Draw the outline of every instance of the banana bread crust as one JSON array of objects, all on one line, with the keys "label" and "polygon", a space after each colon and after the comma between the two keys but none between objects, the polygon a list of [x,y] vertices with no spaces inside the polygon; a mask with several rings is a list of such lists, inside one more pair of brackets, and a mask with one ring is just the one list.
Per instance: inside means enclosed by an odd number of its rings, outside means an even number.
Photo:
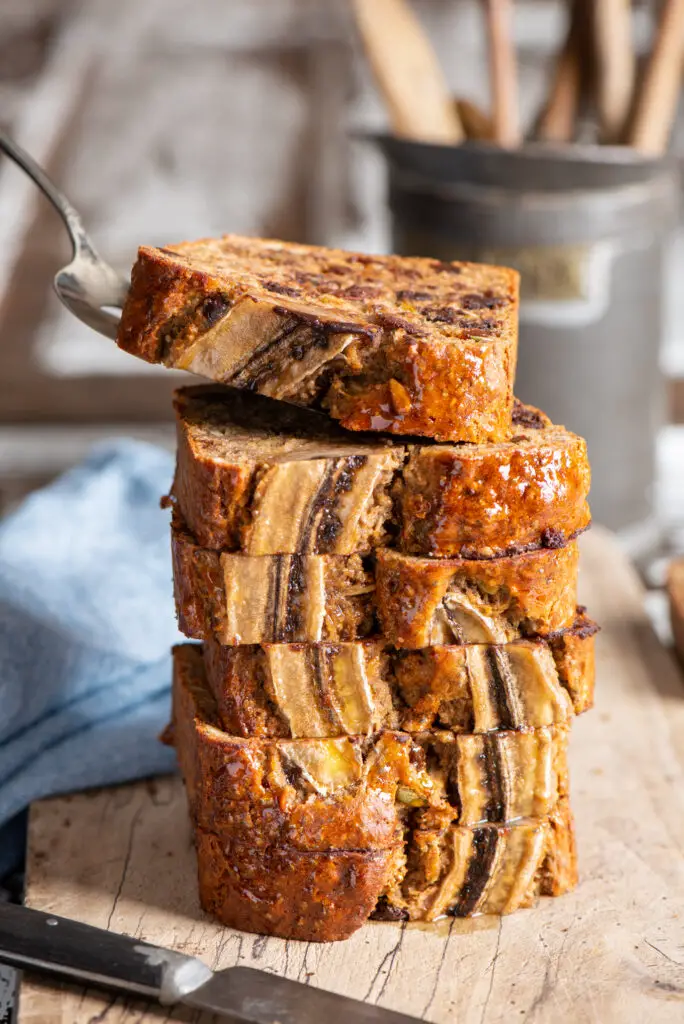
[{"label": "banana bread crust", "polygon": [[[201,648],[208,685],[215,699],[222,727],[230,734],[243,737],[306,738],[372,734],[382,729],[396,729],[412,733],[446,729],[456,732],[488,732],[494,729],[524,729],[563,723],[592,706],[594,686],[594,624],[584,617],[578,619],[570,632],[549,642],[524,640],[505,645],[463,645],[437,646],[415,651],[397,651],[386,647],[381,639],[334,644],[273,644],[230,647],[207,640]],[[174,658],[187,656],[175,650]]]},{"label": "banana bread crust", "polygon": [[177,390],[175,397],[178,443],[177,467],[171,498],[201,546],[256,555],[283,553],[352,554],[391,544],[410,554],[446,557],[490,558],[542,547],[561,547],[589,525],[589,464],[584,440],[553,424],[539,410],[517,403],[505,442],[477,445],[398,445],[376,435],[349,435],[317,413],[211,385]]},{"label": "banana bread crust", "polygon": [[132,273],[131,289],[123,311],[117,342],[122,349],[150,362],[162,362],[215,380],[299,404],[324,408],[350,430],[377,430],[449,440],[477,442],[502,439],[509,426],[517,347],[518,274],[503,268],[396,256],[380,257],[265,240],[225,236],[158,249],[142,246]]},{"label": "banana bread crust", "polygon": [[470,446],[433,446],[411,447],[397,495],[401,525],[397,548],[410,554],[444,557],[487,558],[520,553],[540,547],[562,547],[589,526],[591,517],[587,497],[590,485],[590,472],[585,439],[553,425],[540,411],[516,403],[509,439],[497,444]]},{"label": "banana bread crust", "polygon": [[508,643],[521,637],[544,636],[570,630],[576,617],[578,550],[574,541],[562,548],[536,550],[514,556],[505,556],[490,560],[434,559],[407,555],[384,548],[376,552],[376,602],[381,631],[389,643],[399,648],[421,648],[433,645],[459,643]]},{"label": "banana bread crust", "polygon": [[218,836],[264,848],[276,845],[311,851],[382,849],[401,844],[406,817],[420,813],[423,828],[455,823],[471,825],[488,821],[504,821],[548,815],[568,792],[567,744],[568,728],[563,725],[517,732],[503,731],[484,734],[423,733],[413,737],[401,732],[381,732],[370,738],[348,737],[300,740],[247,739],[231,736],[219,728],[218,710],[206,682],[200,653],[186,647],[178,649],[174,667],[173,740],[186,786],[192,819],[198,826]]},{"label": "banana bread crust", "polygon": [[283,846],[256,850],[248,843],[234,842],[198,827],[195,833],[198,867],[200,901],[203,909],[225,925],[244,931],[306,941],[333,941],[346,939],[361,926],[372,913],[391,873],[396,850],[304,852]]}]

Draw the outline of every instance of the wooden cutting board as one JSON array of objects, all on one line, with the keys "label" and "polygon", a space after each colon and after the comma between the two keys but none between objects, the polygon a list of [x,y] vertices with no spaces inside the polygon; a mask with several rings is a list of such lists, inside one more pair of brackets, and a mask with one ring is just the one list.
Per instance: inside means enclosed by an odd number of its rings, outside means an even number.
[{"label": "wooden cutting board", "polygon": [[[30,905],[201,956],[215,969],[240,962],[401,1010],[428,1021],[485,1024],[522,1020],[536,1024],[684,1021],[684,685],[672,658],[658,643],[643,612],[643,592],[635,574],[611,536],[597,529],[584,539],[580,587],[582,598],[604,629],[598,641],[598,692],[596,709],[576,722],[572,746],[573,792],[581,858],[581,884],[574,893],[502,919],[450,920],[429,926],[370,923],[346,942],[326,945],[269,939],[221,928],[202,915],[196,899],[194,858],[180,782],[170,778],[38,803],[31,812],[27,900]],[[20,1024],[77,1024],[202,1019],[191,1014],[175,1016],[82,992],[52,989],[25,982],[20,998]]]}]

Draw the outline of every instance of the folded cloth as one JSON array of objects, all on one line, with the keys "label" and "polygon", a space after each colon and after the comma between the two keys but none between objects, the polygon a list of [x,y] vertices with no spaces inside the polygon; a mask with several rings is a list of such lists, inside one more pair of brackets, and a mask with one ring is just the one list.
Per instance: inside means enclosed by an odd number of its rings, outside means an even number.
[{"label": "folded cloth", "polygon": [[[156,739],[169,715],[170,646],[179,640],[173,607],[167,516],[159,507],[160,496],[168,491],[173,469],[171,454],[141,442],[122,440],[99,445],[82,464],[32,496],[0,525],[0,829],[33,800],[54,794],[128,780],[174,769],[174,755]],[[14,867],[21,854],[14,829],[0,830],[0,875]]]}]

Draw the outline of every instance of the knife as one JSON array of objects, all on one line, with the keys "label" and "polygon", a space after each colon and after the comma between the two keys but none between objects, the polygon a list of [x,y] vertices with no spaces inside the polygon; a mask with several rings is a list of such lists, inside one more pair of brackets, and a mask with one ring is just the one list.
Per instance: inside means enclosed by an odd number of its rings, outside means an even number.
[{"label": "knife", "polygon": [[0,962],[16,968],[45,973],[92,987],[118,990],[169,1005],[180,1004],[230,1017],[246,1024],[378,1024],[416,1024],[416,1018],[303,984],[260,970],[236,966],[215,973],[200,960],[126,936],[17,905],[0,904]]}]

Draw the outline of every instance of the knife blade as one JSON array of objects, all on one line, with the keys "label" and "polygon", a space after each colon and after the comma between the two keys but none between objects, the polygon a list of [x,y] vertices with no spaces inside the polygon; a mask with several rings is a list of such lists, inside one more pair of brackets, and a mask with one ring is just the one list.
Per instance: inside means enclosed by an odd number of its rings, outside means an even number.
[{"label": "knife blade", "polygon": [[137,995],[167,1005],[181,1004],[230,1017],[246,1024],[346,1024],[416,1024],[417,1018],[251,968],[237,966],[215,973],[200,960],[126,936],[21,906],[0,904],[0,962],[19,969],[39,972],[98,988],[112,989]]}]

